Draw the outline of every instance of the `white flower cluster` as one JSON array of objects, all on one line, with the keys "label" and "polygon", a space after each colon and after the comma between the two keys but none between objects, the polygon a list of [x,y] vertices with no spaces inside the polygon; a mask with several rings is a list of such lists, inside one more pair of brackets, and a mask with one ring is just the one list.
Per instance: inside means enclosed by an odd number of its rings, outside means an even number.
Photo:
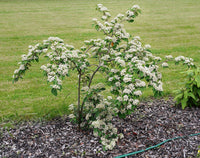
[{"label": "white flower cluster", "polygon": [[45,43],[52,42],[54,41],[59,43],[63,43],[64,41],[58,37],[49,37],[47,41],[46,40],[42,41]]},{"label": "white flower cluster", "polygon": [[114,60],[118,63],[120,63],[118,64],[122,67],[125,67],[125,61],[119,57],[118,57]]},{"label": "white flower cluster", "polygon": [[100,59],[103,60],[107,61],[110,57],[109,55],[105,55]]},{"label": "white flower cluster", "polygon": [[139,96],[143,95],[141,94],[143,93],[139,90],[138,90],[134,92],[134,95]]},{"label": "white flower cluster", "polygon": [[41,66],[41,68],[45,73],[47,77],[47,81],[54,83],[51,85],[52,89],[60,90],[62,86],[62,82],[60,78],[61,77],[67,76],[69,72],[69,68],[70,68],[72,64],[75,68],[83,70],[86,69],[86,68],[89,63],[86,58],[87,58],[87,54],[83,54],[78,50],[74,50],[74,47],[70,45],[66,44],[63,43],[63,40],[57,37],[49,37],[48,40],[44,40],[42,44],[37,44],[34,46],[29,46],[29,51],[27,55],[22,55],[22,62],[21,60],[19,69],[15,70],[14,73],[13,77],[16,82],[20,76],[21,77],[29,67],[31,62],[35,60],[38,61],[39,59],[39,55],[43,53],[47,57],[48,57],[52,64],[49,64]]},{"label": "white flower cluster", "polygon": [[[161,77],[157,71],[158,70],[158,66],[156,65],[149,65],[144,61],[142,60],[140,60],[136,57],[132,59],[132,60],[128,65],[130,66],[130,70],[137,68],[139,71],[143,73],[144,77],[148,77],[154,82],[158,82],[161,78]],[[146,63],[148,66],[147,68]]]},{"label": "white flower cluster", "polygon": [[132,75],[126,74],[125,76],[124,74],[123,82],[127,83],[132,81]]},{"label": "white flower cluster", "polygon": [[179,56],[175,58],[175,62],[180,63],[178,62],[183,61],[183,64],[185,64],[189,66],[190,68],[190,66],[194,66],[193,59],[191,58],[186,57],[182,56]]},{"label": "white flower cluster", "polygon": [[107,19],[111,16],[108,9],[104,6],[102,4],[98,4],[97,6],[97,10],[100,10],[98,11],[103,12],[103,15],[101,19],[104,20],[109,20]]},{"label": "white flower cluster", "polygon": [[164,62],[162,63],[162,67],[168,67],[169,66],[168,63]]},{"label": "white flower cluster", "polygon": [[66,66],[65,68],[63,65],[63,69],[62,73],[60,68],[62,66],[60,65],[58,66],[53,64],[47,64],[47,66],[44,66],[46,65],[41,66],[41,69],[46,73],[47,77],[47,81],[49,82],[53,82],[55,84],[50,86],[54,89],[61,89],[62,82],[63,81],[59,79],[60,74],[61,75],[65,76],[68,72],[68,67]]},{"label": "white flower cluster", "polygon": [[[107,20],[109,19],[111,15],[110,14],[107,8],[102,5],[103,4],[98,4],[97,6],[97,10],[100,10],[98,11],[103,12],[102,20],[106,21],[104,24],[103,24],[95,18],[92,20],[96,23],[95,24],[97,30],[101,30],[106,34],[108,34],[112,32],[114,33],[114,37],[117,39],[113,39],[114,44],[118,38],[118,40],[123,39],[128,39],[130,36],[123,27],[123,23],[122,25],[120,22],[125,20],[126,21],[133,22],[135,17],[139,14],[140,10],[139,6],[138,5],[134,5],[131,9],[126,12],[126,18],[123,14],[119,14],[113,19],[109,22]],[[113,38],[111,36],[107,38]]]},{"label": "white flower cluster", "polygon": [[[98,137],[99,136],[101,137],[102,145],[106,148],[104,149],[109,150],[113,149],[119,137],[122,138],[123,136],[122,134],[118,134],[117,129],[111,123],[111,121],[114,115],[114,114],[119,111],[116,110],[119,110],[111,105],[112,97],[110,96],[107,97],[107,99],[103,99],[103,96],[98,93],[104,88],[104,85],[100,83],[99,84],[92,86],[88,89],[86,86],[87,92],[86,98],[88,95],[88,98],[86,102],[85,103],[86,114],[85,119],[86,121],[81,124],[88,125],[94,129],[94,133],[93,131],[94,136]],[[94,114],[97,113],[98,113],[98,115]]]},{"label": "white flower cluster", "polygon": [[173,59],[173,56],[172,55],[168,55],[164,57],[167,59]]},{"label": "white flower cluster", "polygon": [[185,59],[185,57],[183,56],[179,56],[175,58],[176,63],[177,62],[186,60]]},{"label": "white flower cluster", "polygon": [[[155,91],[159,94],[163,91],[161,79],[162,79],[162,74],[158,72],[158,67],[157,63],[162,59],[159,57],[153,56],[151,52],[147,51],[152,47],[149,45],[145,45],[143,48],[140,37],[136,36],[125,44],[121,45],[112,50],[113,48],[109,49],[116,53],[110,55],[110,59],[115,61],[119,67],[116,67],[110,70],[108,74],[108,81],[112,84],[111,92],[118,95],[116,99],[119,113],[127,115],[128,111],[133,111],[134,107],[140,103],[138,99],[142,94],[141,88],[146,87],[146,82],[139,79],[145,77],[147,84],[152,86]],[[123,25],[114,25],[121,29],[122,26]],[[121,14],[119,17],[123,17]]]},{"label": "white flower cluster", "polygon": [[126,13],[126,20],[130,22],[133,22],[135,17],[139,14],[141,10],[139,6],[137,5],[133,5],[130,10],[129,9]]},{"label": "white flower cluster", "polygon": [[134,80],[136,81],[135,86],[138,87],[145,87],[146,85],[146,83],[145,82],[138,79]]},{"label": "white flower cluster", "polygon": [[43,49],[46,50],[45,48],[47,47],[43,45],[43,47],[41,44],[37,44],[34,46],[29,46],[28,54],[26,54],[28,55],[24,54],[21,56],[22,58],[21,62],[19,62],[19,69],[16,69],[14,72],[13,78],[15,82],[16,81],[21,77],[22,77],[25,72],[29,67],[30,65],[29,63],[35,60],[36,61],[40,60],[39,59],[39,55],[43,52]]},{"label": "white flower cluster", "polygon": [[163,91],[163,86],[162,88],[163,84],[161,81],[156,82],[158,83],[152,82],[150,82],[150,85],[152,85],[156,91]]}]

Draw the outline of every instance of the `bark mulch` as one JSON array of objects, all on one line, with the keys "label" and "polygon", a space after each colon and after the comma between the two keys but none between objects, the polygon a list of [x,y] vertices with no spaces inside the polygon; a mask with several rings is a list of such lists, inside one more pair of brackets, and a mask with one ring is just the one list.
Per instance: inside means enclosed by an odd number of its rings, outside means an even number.
[{"label": "bark mulch", "polygon": [[[39,157],[46,157],[51,158],[64,157],[68,158],[83,157],[92,158],[103,157],[108,158],[144,149],[157,144],[167,139],[179,136],[183,136],[198,133],[200,133],[200,108],[187,108],[183,110],[179,107],[175,107],[172,98],[168,100],[161,99],[159,100],[154,100],[141,103],[136,110],[135,113],[123,120],[114,119],[113,122],[118,128],[118,130],[124,134],[124,138],[118,142],[117,146],[111,151],[103,151],[102,146],[92,134],[92,132],[79,132],[76,126],[69,122],[69,119],[65,118],[59,118],[46,122],[25,122],[15,126],[13,129],[7,130],[0,127],[0,157],[28,157],[32,158]],[[158,147],[139,154],[130,156],[130,157],[141,158],[191,158],[196,157],[199,144],[200,146],[200,135],[196,136],[186,137],[168,142]]]}]

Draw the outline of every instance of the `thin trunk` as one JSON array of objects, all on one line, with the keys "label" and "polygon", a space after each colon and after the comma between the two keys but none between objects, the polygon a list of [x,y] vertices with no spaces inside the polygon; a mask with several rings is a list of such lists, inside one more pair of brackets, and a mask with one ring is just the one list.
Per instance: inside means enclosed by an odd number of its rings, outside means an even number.
[{"label": "thin trunk", "polygon": [[80,97],[81,93],[80,95],[81,83],[81,71],[79,71],[79,75],[78,88],[78,116],[79,114],[78,118],[78,122],[79,130],[80,130],[81,119],[82,113],[81,115],[81,111],[80,107],[81,109],[80,104]]},{"label": "thin trunk", "polygon": [[[90,89],[91,84],[95,74],[96,74],[101,66],[99,65],[95,71],[93,73],[90,79],[88,86]],[[81,105],[81,109],[80,113],[82,114],[83,110],[83,106],[84,106],[85,101],[84,99]]]},{"label": "thin trunk", "polygon": [[90,79],[88,86],[90,89],[91,84],[95,74],[97,73],[101,66],[99,65],[95,71],[93,73]]}]

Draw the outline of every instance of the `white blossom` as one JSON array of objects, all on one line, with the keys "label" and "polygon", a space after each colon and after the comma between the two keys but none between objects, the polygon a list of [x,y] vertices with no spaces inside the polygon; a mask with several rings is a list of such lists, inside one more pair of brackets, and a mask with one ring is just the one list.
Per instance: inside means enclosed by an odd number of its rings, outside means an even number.
[{"label": "white blossom", "polygon": [[101,108],[101,109],[105,108],[105,105],[101,103],[97,105],[96,108]]},{"label": "white blossom", "polygon": [[134,105],[138,105],[139,104],[139,100],[137,99],[136,99],[132,101],[133,106]]},{"label": "white blossom", "polygon": [[118,87],[120,87],[121,83],[119,82],[117,82],[114,84]]},{"label": "white blossom", "polygon": [[60,89],[60,86],[56,85],[52,85],[52,88],[55,89]]},{"label": "white blossom", "polygon": [[185,58],[184,56],[179,56],[175,58],[175,61],[178,62],[182,60],[183,60],[184,62]]},{"label": "white blossom", "polygon": [[157,73],[157,75],[158,79],[162,79],[162,73]]},{"label": "white blossom", "polygon": [[168,67],[169,66],[168,63],[164,62],[163,64],[162,62],[162,67]]},{"label": "white blossom", "polygon": [[148,57],[144,57],[143,60],[145,61],[149,61],[149,58]]},{"label": "white blossom", "polygon": [[98,20],[95,18],[91,19],[96,22]]},{"label": "white blossom", "polygon": [[98,121],[93,121],[92,124],[94,127],[95,128],[100,128],[101,125],[105,123],[101,120],[96,120]]},{"label": "white blossom", "polygon": [[122,101],[122,97],[118,96],[117,99],[118,101]]},{"label": "white blossom", "polygon": [[116,69],[111,69],[112,74],[113,73],[117,73],[119,71]]},{"label": "white blossom", "polygon": [[111,82],[112,80],[113,82],[113,77],[111,77],[107,80]]},{"label": "white blossom", "polygon": [[152,83],[153,87],[158,91],[163,91],[163,86],[162,88],[163,83],[160,81],[158,81],[158,86],[156,83]]},{"label": "white blossom", "polygon": [[168,55],[164,57],[167,59],[173,59],[173,56],[172,55]]},{"label": "white blossom", "polygon": [[143,93],[139,90],[138,90],[134,92],[134,95],[139,96],[143,95],[141,94]]},{"label": "white blossom", "polygon": [[123,60],[118,60],[117,62],[123,67],[125,67],[125,61]]},{"label": "white blossom", "polygon": [[22,57],[22,61],[24,61],[28,60],[27,56],[25,54],[20,57]]},{"label": "white blossom", "polygon": [[138,87],[145,87],[146,85],[146,83],[145,82],[138,79],[136,79],[136,81],[135,86]]},{"label": "white blossom", "polygon": [[109,55],[105,55],[100,59],[105,60],[107,60],[111,57]]},{"label": "white blossom", "polygon": [[124,89],[123,92],[125,94],[130,94],[131,92],[131,90],[129,89]]},{"label": "white blossom", "polygon": [[90,120],[88,119],[92,116],[91,115],[89,112],[86,116],[86,120]]},{"label": "white blossom", "polygon": [[132,77],[131,79],[132,75],[128,75],[128,74],[124,76],[123,80],[125,83],[130,82],[132,81]]},{"label": "white blossom", "polygon": [[123,98],[124,101],[128,101],[129,98],[126,94]]},{"label": "white blossom", "polygon": [[122,69],[124,70],[121,70],[120,75],[123,76],[125,75],[126,71],[126,69]]},{"label": "white blossom", "polygon": [[87,86],[85,86],[80,89],[83,91],[88,91],[89,89],[89,87]]},{"label": "white blossom", "polygon": [[70,114],[68,117],[71,119],[75,118],[75,115],[74,114]]},{"label": "white blossom", "polygon": [[134,83],[133,85],[132,83],[128,85],[127,88],[129,88],[132,92],[135,88]]},{"label": "white blossom", "polygon": [[138,5],[133,5],[131,9],[133,9],[140,10],[140,6]]},{"label": "white blossom", "polygon": [[142,39],[138,36],[136,36],[133,38],[139,41]]},{"label": "white blossom", "polygon": [[154,59],[159,61],[162,60],[160,57],[154,57]]},{"label": "white blossom", "polygon": [[19,69],[16,69],[14,72],[14,74],[18,74],[19,73]]},{"label": "white blossom", "polygon": [[106,16],[102,16],[102,20],[105,20],[109,17]]},{"label": "white blossom", "polygon": [[69,110],[74,110],[74,106],[75,105],[71,104],[68,106]]},{"label": "white blossom", "polygon": [[[126,54],[125,59],[127,60],[132,58],[134,56],[131,54]],[[129,52],[131,50],[130,48]]]},{"label": "white blossom", "polygon": [[132,107],[132,105],[130,103],[127,107],[127,109],[131,109]]},{"label": "white blossom", "polygon": [[151,45],[147,44],[145,45],[145,49],[150,49],[151,47]]},{"label": "white blossom", "polygon": [[134,12],[129,10],[126,12],[126,14],[129,18],[130,17],[134,15]]},{"label": "white blossom", "polygon": [[54,81],[55,80],[55,76],[48,76],[48,79],[46,79],[50,82]]},{"label": "white blossom", "polygon": [[94,131],[93,130],[93,135],[96,137],[98,137],[98,132]]},{"label": "white blossom", "polygon": [[112,96],[108,96],[107,98],[108,100],[112,100]]},{"label": "white blossom", "polygon": [[114,75],[114,78],[118,80],[121,78],[117,75]]},{"label": "white blossom", "polygon": [[62,85],[62,79],[61,81],[58,77],[57,79],[57,83],[58,85]]}]

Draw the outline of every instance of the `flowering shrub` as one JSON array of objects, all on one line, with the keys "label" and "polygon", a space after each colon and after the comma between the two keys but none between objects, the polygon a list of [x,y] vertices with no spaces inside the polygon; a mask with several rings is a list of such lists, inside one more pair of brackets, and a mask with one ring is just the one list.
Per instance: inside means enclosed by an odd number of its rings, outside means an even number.
[{"label": "flowering shrub", "polygon": [[[68,116],[78,124],[79,128],[92,128],[95,136],[101,137],[99,138],[105,150],[111,150],[115,146],[118,139],[124,137],[117,130],[111,122],[113,117],[116,116],[123,118],[132,113],[134,109],[139,103],[139,99],[142,94],[144,89],[148,87],[152,88],[155,96],[162,95],[163,90],[162,85],[162,76],[160,72],[158,72],[158,64],[161,63],[161,58],[153,55],[150,50],[151,46],[142,44],[139,36],[132,37],[124,28],[123,22],[127,22],[132,23],[139,14],[140,12],[140,7],[136,4],[124,14],[119,14],[112,19],[109,10],[101,4],[97,4],[97,10],[103,14],[101,20],[93,19],[95,28],[98,31],[102,32],[104,35],[104,39],[93,39],[84,41],[84,46],[79,50],[68,44],[64,44],[63,40],[57,37],[51,37],[41,43],[29,47],[29,51],[27,55],[22,55],[22,60],[19,69],[15,70],[13,77],[14,82],[15,82],[24,75],[31,65],[31,62],[39,62],[39,57],[42,53],[49,61],[49,64],[41,66],[41,68],[47,77],[47,81],[51,83],[51,91],[55,96],[62,88],[62,81],[65,76],[69,76],[70,70],[76,71],[78,78],[78,88],[77,105],[69,104],[69,109],[73,112]],[[96,85],[92,85],[93,79],[97,72],[101,72],[106,74],[107,80],[106,84],[110,86],[110,92],[113,94],[105,99],[101,93],[105,90],[104,84],[100,83]],[[174,59],[178,62],[184,60],[185,64],[191,64],[191,60],[181,57]],[[168,67],[167,61],[173,58],[170,55],[166,57],[166,61],[162,63],[162,67]],[[91,64],[90,58],[96,58],[96,64]]]}]

